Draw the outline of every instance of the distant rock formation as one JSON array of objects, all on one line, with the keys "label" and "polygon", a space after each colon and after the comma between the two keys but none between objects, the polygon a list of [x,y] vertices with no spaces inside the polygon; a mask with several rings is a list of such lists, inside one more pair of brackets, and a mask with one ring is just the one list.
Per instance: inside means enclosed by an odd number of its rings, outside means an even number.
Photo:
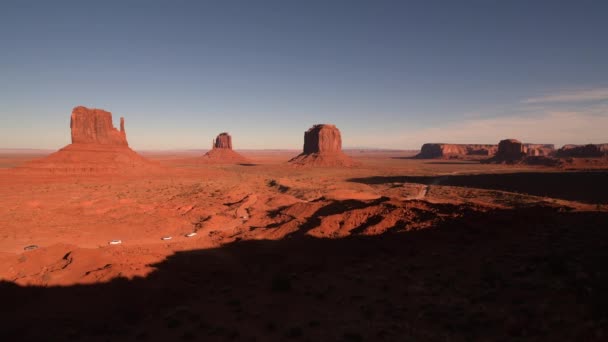
[{"label": "distant rock formation", "polygon": [[556,156],[562,158],[596,158],[606,156],[608,156],[608,144],[597,144],[577,145],[573,145],[565,145],[556,152]]},{"label": "distant rock formation", "polygon": [[479,144],[455,144],[433,143],[426,143],[422,145],[420,153],[414,157],[420,159],[453,158],[464,158],[468,156],[491,156],[495,154],[497,149],[497,145]]},{"label": "distant rock formation", "polygon": [[550,156],[555,153],[555,148],[553,144],[539,144],[525,143],[523,144],[524,148],[524,152],[525,152],[527,156]]},{"label": "distant rock formation", "polygon": [[128,146],[123,117],[120,122],[120,131],[113,127],[111,113],[100,109],[91,109],[81,106],[73,108],[70,124],[72,143],[44,158],[27,163],[21,167],[19,171],[41,171],[59,174],[121,173],[140,172],[142,168],[149,170],[158,166],[137,154]]},{"label": "distant rock formation", "polygon": [[212,148],[223,148],[232,149],[232,139],[230,135],[226,132],[221,132],[216,138],[212,144]]},{"label": "distant rock formation", "polygon": [[495,156],[495,158],[502,161],[511,162],[521,160],[526,154],[524,146],[519,140],[515,139],[506,139],[500,141],[498,145],[498,150]]},{"label": "distant rock formation", "polygon": [[289,162],[296,165],[321,166],[352,166],[355,164],[353,160],[342,152],[342,145],[341,134],[339,130],[335,125],[327,124],[316,124],[304,133],[304,143],[303,152],[299,155],[291,159]]},{"label": "distant rock formation", "polygon": [[124,124],[124,118],[120,117],[120,132],[114,127],[112,121],[112,113],[99,109],[91,109],[81,106],[73,108],[70,124],[72,143],[96,144],[107,145],[121,145],[128,146]]},{"label": "distant rock formation", "polygon": [[202,163],[217,164],[247,164],[251,161],[240,154],[232,150],[232,137],[226,132],[221,132],[212,142],[212,149],[205,154],[202,158]]}]

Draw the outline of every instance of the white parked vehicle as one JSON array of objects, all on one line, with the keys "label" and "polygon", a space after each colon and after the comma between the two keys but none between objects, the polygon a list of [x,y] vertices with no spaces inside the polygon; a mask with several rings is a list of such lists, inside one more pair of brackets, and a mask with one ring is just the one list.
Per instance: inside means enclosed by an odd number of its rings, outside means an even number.
[{"label": "white parked vehicle", "polygon": [[111,240],[109,243],[109,245],[117,245],[122,244],[122,241],[120,240]]}]

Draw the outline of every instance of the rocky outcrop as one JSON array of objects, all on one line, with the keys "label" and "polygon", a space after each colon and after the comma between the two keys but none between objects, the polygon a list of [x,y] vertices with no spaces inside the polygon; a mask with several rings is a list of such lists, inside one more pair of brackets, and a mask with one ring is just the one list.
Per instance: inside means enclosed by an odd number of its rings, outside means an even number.
[{"label": "rocky outcrop", "polygon": [[342,148],[341,133],[335,125],[323,124],[315,125],[305,132],[303,154],[322,153],[337,153],[341,152]]},{"label": "rocky outcrop", "polygon": [[56,174],[88,174],[111,173],[139,173],[143,170],[147,171],[160,169],[159,165],[149,161],[139,155],[128,146],[123,117],[120,122],[120,131],[113,127],[111,113],[100,109],[91,109],[81,106],[73,108],[70,122],[72,143],[44,158],[27,163],[18,171],[37,172],[46,172]]},{"label": "rocky outcrop", "polygon": [[586,145],[565,145],[556,152],[556,156],[562,158],[595,158],[599,157],[608,156],[608,144],[588,144]]},{"label": "rocky outcrop", "polygon": [[232,150],[232,137],[226,132],[222,132],[213,140],[212,145],[212,149],[202,156],[201,163],[212,164],[247,164],[251,163],[249,160],[240,154]]},{"label": "rocky outcrop", "polygon": [[498,145],[498,150],[495,157],[500,160],[509,162],[510,161],[514,161],[521,160],[526,154],[524,146],[519,140],[513,139],[506,139],[500,141]]},{"label": "rocky outcrop", "polygon": [[496,153],[497,145],[477,144],[455,144],[433,143],[426,143],[422,145],[420,153],[414,157],[420,159],[452,158],[465,158],[469,156],[491,156]]},{"label": "rocky outcrop", "polygon": [[82,106],[78,106],[73,109],[70,123],[72,144],[96,144],[107,145],[128,146],[124,124],[124,118],[120,117],[120,131],[114,128],[112,121],[112,113],[99,109],[90,109]]},{"label": "rocky outcrop", "polygon": [[213,142],[212,147],[213,148],[219,148],[232,149],[232,139],[230,135],[226,132],[222,132],[217,136]]},{"label": "rocky outcrop", "polygon": [[543,156],[545,157],[550,156],[555,153],[555,148],[553,144],[538,144],[527,143],[523,144],[524,147],[524,151],[527,156]]},{"label": "rocky outcrop", "polygon": [[291,163],[295,165],[322,166],[351,166],[355,164],[351,158],[345,155],[342,151],[342,145],[341,134],[339,130],[335,125],[327,124],[316,124],[304,133],[304,141],[303,152],[289,161]]}]

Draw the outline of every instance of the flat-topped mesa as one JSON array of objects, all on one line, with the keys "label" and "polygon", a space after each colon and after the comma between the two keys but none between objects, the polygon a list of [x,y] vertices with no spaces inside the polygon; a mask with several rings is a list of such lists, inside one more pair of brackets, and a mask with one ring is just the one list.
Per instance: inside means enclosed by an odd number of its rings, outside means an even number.
[{"label": "flat-topped mesa", "polygon": [[226,132],[221,132],[215,139],[213,143],[212,148],[217,148],[232,149],[232,139],[230,135]]},{"label": "flat-topped mesa", "polygon": [[292,165],[311,166],[324,166],[335,167],[352,166],[357,164],[351,158],[342,152],[342,145],[341,134],[339,130],[335,125],[327,124],[316,124],[305,132],[304,137],[304,143],[303,152],[289,161]]},{"label": "flat-topped mesa", "polygon": [[526,151],[524,146],[519,140],[515,139],[504,139],[499,142],[498,146],[498,150],[496,154],[496,158],[500,160],[507,161],[515,161],[520,160],[526,155]]},{"label": "flat-topped mesa", "polygon": [[460,158],[468,156],[491,156],[495,154],[498,145],[484,144],[455,144],[433,143],[426,143],[422,145],[420,153],[414,158],[423,159],[448,158]]},{"label": "flat-topped mesa", "polygon": [[111,145],[128,146],[124,124],[124,118],[120,117],[120,131],[113,126],[111,113],[100,109],[92,109],[82,106],[78,106],[73,109],[71,116],[70,129],[71,127],[71,138],[73,144],[90,144]]},{"label": "flat-topped mesa", "polygon": [[304,137],[304,141],[303,154],[322,153],[339,153],[342,149],[342,144],[340,131],[335,125],[327,124],[316,124],[305,132]]},{"label": "flat-topped mesa", "polygon": [[568,144],[570,145],[565,145],[556,152],[556,156],[562,158],[595,158],[604,156],[608,156],[608,144],[598,144],[576,145]]}]

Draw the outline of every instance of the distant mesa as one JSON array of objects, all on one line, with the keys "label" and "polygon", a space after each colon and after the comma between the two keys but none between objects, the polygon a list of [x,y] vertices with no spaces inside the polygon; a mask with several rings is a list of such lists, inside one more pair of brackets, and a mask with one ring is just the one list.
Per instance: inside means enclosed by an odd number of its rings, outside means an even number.
[{"label": "distant mesa", "polygon": [[516,139],[504,139],[499,142],[497,153],[492,157],[482,162],[489,163],[522,164],[544,166],[561,166],[561,161],[553,157],[555,153],[555,149],[553,144],[543,144],[523,143]]},{"label": "distant mesa", "polygon": [[485,144],[456,144],[434,143],[426,143],[422,145],[420,153],[414,157],[418,159],[464,159],[468,157],[481,156],[486,156],[484,157],[492,156],[496,153],[497,145]]},{"label": "distant mesa", "polygon": [[120,131],[113,126],[111,113],[101,109],[94,109],[78,106],[73,109],[70,123],[72,143],[44,158],[27,163],[20,168],[21,170],[38,171],[47,171],[53,173],[122,173],[138,170],[142,168],[159,167],[154,163],[150,162],[128,147],[123,117],[120,121]]},{"label": "distant mesa", "polygon": [[291,159],[289,162],[295,165],[306,166],[326,166],[330,167],[343,166],[352,166],[356,164],[351,158],[342,152],[342,145],[341,134],[339,130],[335,125],[327,124],[316,124],[304,133],[304,143],[303,152],[299,155]]},{"label": "distant mesa", "polygon": [[606,144],[598,144],[576,145],[568,144],[570,145],[565,145],[556,152],[556,156],[562,158],[596,158],[601,157],[608,156],[608,143]]},{"label": "distant mesa", "polygon": [[527,156],[541,156],[546,157],[551,156],[555,154],[555,146],[552,144],[541,144],[525,143],[523,144],[524,148],[524,152],[525,152]]},{"label": "distant mesa", "polygon": [[248,164],[252,162],[240,154],[232,150],[232,137],[226,132],[221,132],[212,142],[212,149],[202,156],[202,162],[212,164],[239,164],[244,163]]}]

